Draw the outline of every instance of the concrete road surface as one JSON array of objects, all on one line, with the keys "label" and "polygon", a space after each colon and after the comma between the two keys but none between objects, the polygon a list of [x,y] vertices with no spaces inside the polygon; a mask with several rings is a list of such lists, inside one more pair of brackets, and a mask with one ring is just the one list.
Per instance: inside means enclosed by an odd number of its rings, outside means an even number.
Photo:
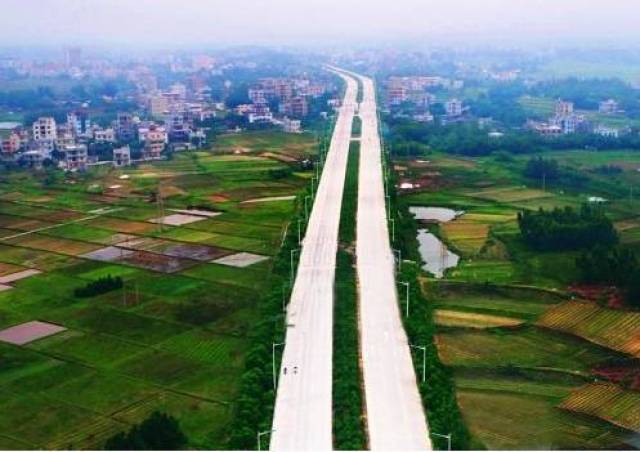
[{"label": "concrete road surface", "polygon": [[378,129],[374,84],[370,78],[358,76],[363,83],[363,101],[360,105],[359,113],[362,121],[357,222],[357,270],[360,291],[359,310],[361,337],[361,350],[370,448],[374,450],[423,450],[432,448],[428,432],[427,423],[418,389],[406,334],[403,328],[395,284],[394,259],[389,239],[386,215],[380,140]]},{"label": "concrete road surface", "polygon": [[271,450],[330,450],[332,446],[332,353],[333,331],[333,294],[339,223],[352,123],[356,103],[357,83],[353,78],[341,74],[347,83],[343,105],[339,111],[333,135],[302,248],[298,270],[287,314],[289,324],[279,377],[270,446]]}]

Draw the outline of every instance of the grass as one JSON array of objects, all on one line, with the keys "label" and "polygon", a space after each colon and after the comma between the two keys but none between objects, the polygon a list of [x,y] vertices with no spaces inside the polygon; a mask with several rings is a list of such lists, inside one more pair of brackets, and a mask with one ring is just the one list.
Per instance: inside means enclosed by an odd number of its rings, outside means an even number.
[{"label": "grass", "polygon": [[571,371],[588,371],[594,366],[612,356],[607,350],[599,348],[579,339],[557,333],[555,334],[533,327],[526,327],[513,330],[495,330],[489,331],[453,330],[440,332],[437,338],[438,348],[443,362],[451,366],[486,367],[505,367],[550,368]]},{"label": "grass", "polygon": [[366,438],[364,422],[364,403],[362,389],[362,378],[360,366],[359,340],[357,312],[357,304],[358,294],[354,252],[358,190],[359,153],[360,147],[358,142],[352,142],[350,146],[343,196],[339,230],[339,248],[337,254],[334,309],[333,368],[333,425],[334,447],[338,450],[357,450],[366,448]]}]

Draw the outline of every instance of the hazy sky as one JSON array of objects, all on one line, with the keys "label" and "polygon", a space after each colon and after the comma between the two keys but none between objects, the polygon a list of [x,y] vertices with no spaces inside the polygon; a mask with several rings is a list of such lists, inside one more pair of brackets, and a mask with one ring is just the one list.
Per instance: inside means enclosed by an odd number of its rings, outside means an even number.
[{"label": "hazy sky", "polygon": [[352,43],[414,41],[430,41],[465,37],[471,41],[489,39],[507,44],[526,40],[548,45],[562,40],[599,42],[629,41],[640,38],[640,0],[275,0],[0,0],[0,45],[119,43],[149,45],[272,44],[296,45],[345,42]]}]

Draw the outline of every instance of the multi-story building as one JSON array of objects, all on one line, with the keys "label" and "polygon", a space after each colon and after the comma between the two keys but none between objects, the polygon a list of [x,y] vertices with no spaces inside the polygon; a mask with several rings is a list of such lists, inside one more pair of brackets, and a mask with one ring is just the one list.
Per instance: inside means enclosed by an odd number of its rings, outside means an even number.
[{"label": "multi-story building", "polygon": [[108,128],[104,129],[100,128],[95,128],[93,131],[93,137],[96,143],[116,143],[116,134],[113,128]]},{"label": "multi-story building", "polygon": [[64,154],[63,165],[65,169],[69,171],[80,170],[84,170],[86,169],[88,157],[87,146],[79,144],[64,147],[61,152]]},{"label": "multi-story building", "polygon": [[20,150],[22,145],[22,142],[19,134],[12,131],[7,135],[0,140],[0,151],[4,158],[11,157],[15,156]]},{"label": "multi-story building", "polygon": [[143,159],[150,160],[160,159],[161,155],[165,148],[167,141],[167,133],[164,129],[154,125],[150,127],[145,136],[145,142],[143,150]]},{"label": "multi-story building", "polygon": [[556,103],[555,108],[555,112],[556,116],[568,116],[573,114],[574,112],[574,106],[573,102],[558,100]]},{"label": "multi-story building", "polygon": [[52,117],[40,117],[32,124],[32,133],[33,139],[36,143],[38,149],[43,150],[49,153],[54,150],[57,136],[57,129],[55,119]]},{"label": "multi-story building", "polygon": [[273,115],[269,107],[266,103],[258,103],[256,104],[251,104],[251,108],[248,112],[247,116],[250,123],[265,122],[273,122]]},{"label": "multi-story building", "polygon": [[599,112],[605,114],[614,114],[618,112],[619,112],[619,103],[612,99],[608,99],[608,100],[600,102],[599,105]]},{"label": "multi-story building", "polygon": [[40,117],[33,123],[32,128],[33,139],[36,141],[51,140],[55,140],[57,136],[57,131],[56,122],[53,117]]},{"label": "multi-story building", "polygon": [[128,142],[135,138],[135,124],[134,119],[132,114],[127,112],[120,112],[117,114],[116,127],[116,135],[119,141]]},{"label": "multi-story building", "polygon": [[113,163],[114,167],[122,167],[131,165],[130,147],[127,145],[122,147],[116,148],[113,149]]},{"label": "multi-story building", "polygon": [[250,88],[248,91],[248,96],[252,103],[266,103],[267,101],[267,94],[265,90],[261,88]]},{"label": "multi-story building", "polygon": [[451,99],[445,103],[445,107],[446,115],[450,117],[460,117],[463,113],[463,102],[458,99]]},{"label": "multi-story building", "polygon": [[308,115],[308,106],[306,98],[302,96],[297,96],[285,101],[282,105],[282,113],[295,118],[302,118]]},{"label": "multi-story building", "polygon": [[67,114],[67,125],[74,135],[78,137],[83,137],[88,135],[90,131],[91,123],[89,116],[87,111],[82,110],[78,110]]},{"label": "multi-story building", "polygon": [[60,150],[65,148],[65,147],[74,145],[76,143],[75,134],[72,128],[65,124],[59,126],[57,132],[57,136],[55,140],[55,145],[56,149]]},{"label": "multi-story building", "polygon": [[157,118],[161,117],[168,112],[170,107],[170,103],[168,97],[161,95],[154,95],[149,98],[148,109],[151,116]]},{"label": "multi-story building", "polygon": [[282,122],[283,130],[284,132],[289,133],[301,133],[301,122],[300,120],[290,119],[287,117],[285,117]]}]

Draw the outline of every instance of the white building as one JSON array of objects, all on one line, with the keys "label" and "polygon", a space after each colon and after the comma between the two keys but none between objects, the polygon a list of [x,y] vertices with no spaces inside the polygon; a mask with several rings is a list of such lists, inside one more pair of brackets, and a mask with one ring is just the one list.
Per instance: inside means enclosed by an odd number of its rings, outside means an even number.
[{"label": "white building", "polygon": [[456,99],[452,99],[445,103],[445,109],[447,116],[452,117],[457,117],[462,115],[463,111],[463,104],[461,100]]},{"label": "white building", "polygon": [[131,164],[130,149],[128,145],[122,147],[113,149],[113,163],[114,167],[119,167],[128,166]]},{"label": "white building", "polygon": [[53,117],[41,117],[33,123],[32,129],[33,137],[34,141],[51,140],[55,140],[57,137],[57,131],[56,122]]},{"label": "white building", "polygon": [[86,145],[71,145],[63,148],[61,152],[63,152],[64,156],[63,165],[65,169],[70,171],[79,170],[85,170],[87,165],[88,156],[87,147]]},{"label": "white building", "polygon": [[605,114],[614,114],[618,112],[619,112],[619,103],[612,99],[608,99],[608,100],[600,102],[599,105],[599,112]]},{"label": "white building", "polygon": [[287,117],[285,117],[282,122],[283,130],[284,132],[289,133],[301,133],[301,122],[300,120],[290,119]]},{"label": "white building", "polygon": [[104,129],[100,128],[96,128],[93,132],[93,136],[94,140],[98,143],[116,143],[116,135],[114,129],[110,128]]}]

